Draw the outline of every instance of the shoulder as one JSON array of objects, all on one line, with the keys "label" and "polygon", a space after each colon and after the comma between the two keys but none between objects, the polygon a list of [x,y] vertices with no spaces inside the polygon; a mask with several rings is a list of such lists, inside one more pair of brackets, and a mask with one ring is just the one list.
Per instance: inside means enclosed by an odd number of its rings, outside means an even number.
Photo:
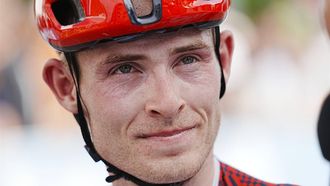
[{"label": "shoulder", "polygon": [[265,186],[292,186],[294,185],[286,184],[274,184],[263,181],[253,177],[230,166],[222,162],[218,162],[220,163],[220,167],[219,182],[219,186],[229,186],[233,185],[246,186],[252,186],[256,185]]}]

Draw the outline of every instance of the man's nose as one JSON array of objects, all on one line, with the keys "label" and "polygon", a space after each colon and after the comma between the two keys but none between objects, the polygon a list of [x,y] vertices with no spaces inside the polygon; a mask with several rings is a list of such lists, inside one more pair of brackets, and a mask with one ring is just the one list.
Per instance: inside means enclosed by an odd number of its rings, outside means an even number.
[{"label": "man's nose", "polygon": [[171,78],[163,78],[163,79],[156,81],[153,82],[149,90],[149,96],[146,102],[145,106],[145,110],[148,115],[152,117],[161,117],[165,119],[172,119],[176,116],[185,108],[186,104],[184,100],[181,96],[182,93],[179,90],[178,84],[173,81],[171,81]]}]

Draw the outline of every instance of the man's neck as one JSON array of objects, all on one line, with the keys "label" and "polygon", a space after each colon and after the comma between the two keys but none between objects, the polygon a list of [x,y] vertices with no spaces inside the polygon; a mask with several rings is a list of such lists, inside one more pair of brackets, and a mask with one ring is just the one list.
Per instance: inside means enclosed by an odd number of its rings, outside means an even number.
[{"label": "man's neck", "polygon": [[[216,166],[215,164],[214,157],[211,150],[211,152],[203,164],[201,168],[196,175],[184,183],[183,184],[182,186],[200,186],[198,185],[212,186],[214,181],[214,178],[218,175],[215,175],[215,171],[214,171]],[[112,183],[113,186],[135,186],[137,185],[129,181],[122,179],[119,180]]]}]

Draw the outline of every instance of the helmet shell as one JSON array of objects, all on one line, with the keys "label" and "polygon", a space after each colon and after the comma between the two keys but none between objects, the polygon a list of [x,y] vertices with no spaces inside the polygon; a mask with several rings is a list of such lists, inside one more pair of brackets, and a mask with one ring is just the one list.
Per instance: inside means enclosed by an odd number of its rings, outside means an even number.
[{"label": "helmet shell", "polygon": [[153,0],[152,10],[151,14],[141,17],[136,16],[135,10],[131,0],[35,0],[35,15],[37,22],[38,28],[43,38],[55,48],[61,51],[77,51],[104,40],[128,40],[137,36],[152,32],[164,32],[183,27],[190,26],[215,26],[222,22],[230,6],[230,0]]}]

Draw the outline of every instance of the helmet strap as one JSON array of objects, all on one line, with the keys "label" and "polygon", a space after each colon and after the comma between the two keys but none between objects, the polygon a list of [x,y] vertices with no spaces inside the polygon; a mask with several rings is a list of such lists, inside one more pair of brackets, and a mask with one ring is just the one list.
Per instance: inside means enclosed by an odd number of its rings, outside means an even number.
[{"label": "helmet strap", "polygon": [[222,66],[221,62],[220,49],[220,28],[221,27],[217,26],[215,28],[214,26],[215,40],[215,53],[220,65],[221,75],[221,83],[220,94],[219,98],[221,99],[224,95],[226,90],[226,84],[225,80]]},{"label": "helmet strap", "polygon": [[98,155],[92,142],[87,122],[85,117],[84,114],[80,92],[79,80],[80,74],[79,69],[74,53],[69,52],[65,52],[64,54],[68,63],[69,69],[74,82],[76,88],[77,106],[78,111],[74,116],[77,122],[80,126],[81,131],[83,138],[85,142],[86,143],[85,148],[95,162],[101,160],[100,156]]}]

